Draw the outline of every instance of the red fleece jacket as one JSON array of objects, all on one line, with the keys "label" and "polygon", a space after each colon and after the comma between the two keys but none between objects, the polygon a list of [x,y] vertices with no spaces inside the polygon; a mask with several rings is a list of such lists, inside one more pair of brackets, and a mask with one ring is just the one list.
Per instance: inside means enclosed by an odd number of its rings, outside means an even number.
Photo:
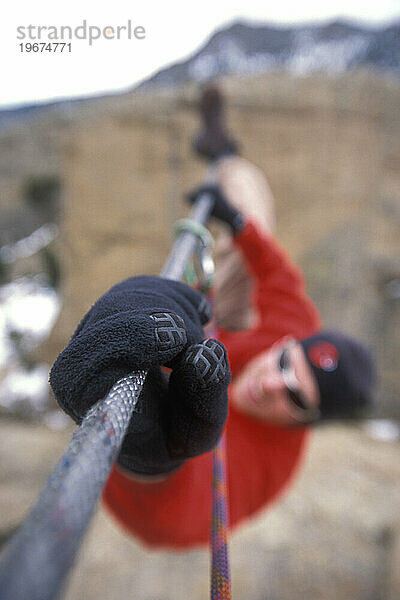
[{"label": "red fleece jacket", "polygon": [[[186,462],[180,470],[159,483],[141,483],[132,479],[114,466],[103,494],[104,503],[124,528],[150,546],[184,548],[208,543],[211,523],[212,480],[212,454],[209,452]],[[313,335],[320,329],[320,319],[317,310],[305,293],[303,276],[273,238],[262,233],[253,222],[248,221],[241,233],[235,237],[235,244],[241,251],[254,285],[253,302],[258,314],[257,322],[251,329],[235,332],[219,329],[218,336],[227,349],[233,377],[238,374],[244,365],[253,357],[268,348],[276,341],[287,334],[299,339]],[[231,527],[273,501],[281,494],[296,470],[303,452],[307,435],[307,427],[293,429],[273,425],[238,412],[231,405],[226,426],[228,486],[230,521]]]}]

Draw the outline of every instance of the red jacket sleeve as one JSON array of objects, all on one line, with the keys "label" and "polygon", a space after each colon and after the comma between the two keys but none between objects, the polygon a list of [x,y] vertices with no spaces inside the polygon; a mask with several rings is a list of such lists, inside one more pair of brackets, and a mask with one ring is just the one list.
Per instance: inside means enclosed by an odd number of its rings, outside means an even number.
[{"label": "red jacket sleeve", "polygon": [[253,282],[253,294],[252,303],[257,315],[256,322],[252,328],[244,331],[232,332],[221,329],[219,333],[221,341],[227,346],[232,371],[234,375],[243,367],[250,358],[263,350],[268,348],[276,341],[285,335],[290,335],[299,340],[315,334],[321,327],[320,315],[310,298],[306,295],[304,279],[300,270],[291,260],[286,252],[273,237],[262,232],[255,223],[249,220],[240,234],[235,237],[235,244],[243,256],[246,267]]}]

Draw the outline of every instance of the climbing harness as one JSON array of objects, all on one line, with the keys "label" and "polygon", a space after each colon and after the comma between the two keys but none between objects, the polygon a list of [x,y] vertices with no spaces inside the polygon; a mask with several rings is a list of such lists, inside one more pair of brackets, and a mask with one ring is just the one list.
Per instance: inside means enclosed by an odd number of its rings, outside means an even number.
[{"label": "climbing harness", "polygon": [[[88,412],[80,425],[76,430],[67,449],[47,481],[38,499],[16,533],[5,548],[0,565],[0,600],[52,600],[57,596],[72,563],[113,463],[117,457],[128,425],[146,377],[146,371],[138,371],[118,380],[105,398],[96,403]],[[224,441],[222,440],[214,453],[213,513],[211,543],[212,548],[211,591],[211,600],[231,600],[230,589],[227,544],[226,480],[224,466]],[[207,265],[205,272],[211,274],[208,238],[204,234],[205,227],[195,230],[195,226],[186,224],[182,229],[160,275],[173,280],[182,280],[189,260],[199,247],[199,238],[203,254],[200,263]],[[190,214],[191,221],[204,226],[212,210],[213,199],[209,193],[203,192],[195,203]]]}]

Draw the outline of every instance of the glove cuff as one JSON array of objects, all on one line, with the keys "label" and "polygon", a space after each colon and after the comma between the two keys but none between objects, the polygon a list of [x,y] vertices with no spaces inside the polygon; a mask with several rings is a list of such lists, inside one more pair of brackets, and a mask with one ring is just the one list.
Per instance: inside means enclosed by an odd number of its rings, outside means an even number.
[{"label": "glove cuff", "polygon": [[117,465],[129,471],[134,475],[143,476],[166,476],[171,474],[178,470],[186,461],[181,459],[177,460],[171,459],[168,464],[165,463],[161,465],[144,465],[139,463],[132,458],[127,456],[119,456],[117,460]]}]

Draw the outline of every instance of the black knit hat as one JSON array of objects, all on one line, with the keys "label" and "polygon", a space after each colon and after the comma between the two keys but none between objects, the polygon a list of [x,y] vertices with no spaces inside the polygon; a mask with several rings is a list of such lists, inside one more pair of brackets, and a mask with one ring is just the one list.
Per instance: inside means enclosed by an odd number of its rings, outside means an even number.
[{"label": "black knit hat", "polygon": [[370,351],[360,342],[337,331],[323,331],[318,334],[300,341],[307,360],[316,378],[320,394],[320,410],[322,419],[348,418],[355,418],[362,415],[365,410],[372,404],[372,396],[375,385],[375,366]]}]

